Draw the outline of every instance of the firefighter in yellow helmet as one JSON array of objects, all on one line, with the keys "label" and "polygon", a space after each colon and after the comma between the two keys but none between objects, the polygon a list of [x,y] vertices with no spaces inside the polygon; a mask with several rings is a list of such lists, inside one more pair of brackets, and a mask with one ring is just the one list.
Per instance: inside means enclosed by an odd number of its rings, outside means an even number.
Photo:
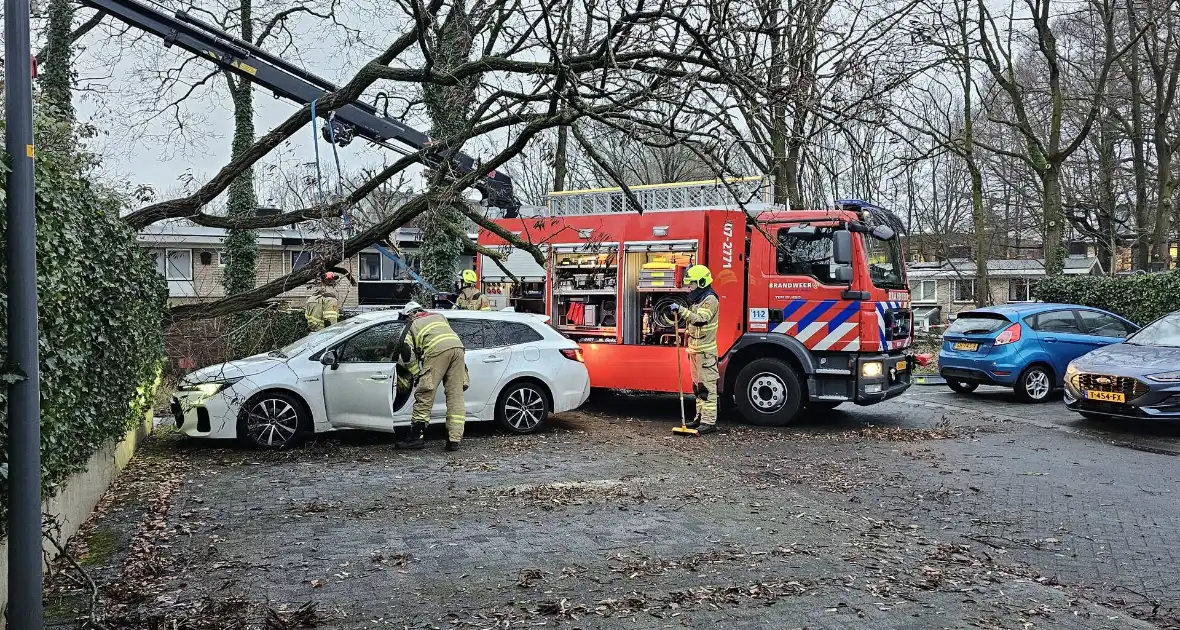
[{"label": "firefighter in yellow helmet", "polygon": [[315,332],[338,322],[340,309],[339,301],[334,287],[337,281],[336,274],[332,272],[327,272],[321,278],[313,290],[313,295],[308,298],[305,307],[305,317],[307,321],[309,330]]},{"label": "firefighter in yellow helmet", "polygon": [[696,417],[687,427],[697,429],[701,435],[716,432],[717,409],[718,359],[717,334],[719,310],[719,298],[711,286],[713,279],[710,271],[705,265],[694,265],[688,269],[685,279],[687,285],[692,288],[687,309],[681,309],[679,304],[673,303],[672,308],[687,325],[688,347],[694,393],[696,397]]},{"label": "firefighter in yellow helmet", "polygon": [[408,438],[396,443],[397,448],[420,449],[424,447],[424,437],[439,385],[444,389],[447,410],[446,427],[448,435],[446,445],[448,451],[457,450],[464,433],[465,411],[464,393],[469,385],[464,346],[443,315],[426,311],[417,302],[409,302],[402,311],[407,320],[405,342],[399,350],[397,361],[399,369],[417,381],[411,418],[411,428]]},{"label": "firefighter in yellow helmet", "polygon": [[477,286],[479,279],[475,271],[469,269],[462,272],[462,287],[456,300],[454,306],[455,309],[464,310],[491,310],[490,300],[480,292]]}]

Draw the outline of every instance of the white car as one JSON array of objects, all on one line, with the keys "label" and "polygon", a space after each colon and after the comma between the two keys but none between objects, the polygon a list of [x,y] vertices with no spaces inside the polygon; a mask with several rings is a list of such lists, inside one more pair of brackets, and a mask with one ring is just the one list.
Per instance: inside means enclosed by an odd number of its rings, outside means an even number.
[{"label": "white car", "polygon": [[[390,359],[402,338],[405,323],[397,310],[361,314],[312,334],[280,350],[197,370],[184,378],[171,404],[178,430],[191,437],[240,438],[261,448],[280,448],[291,445],[304,435],[347,428],[389,432],[411,423],[412,391],[397,392],[397,367]],[[441,311],[464,343],[471,384],[465,395],[467,421],[496,421],[510,432],[529,433],[538,429],[550,414],[576,409],[586,401],[590,392],[589,378],[579,347],[549,326],[545,316],[507,311]],[[445,400],[440,386],[431,417],[431,424],[445,422]]]}]

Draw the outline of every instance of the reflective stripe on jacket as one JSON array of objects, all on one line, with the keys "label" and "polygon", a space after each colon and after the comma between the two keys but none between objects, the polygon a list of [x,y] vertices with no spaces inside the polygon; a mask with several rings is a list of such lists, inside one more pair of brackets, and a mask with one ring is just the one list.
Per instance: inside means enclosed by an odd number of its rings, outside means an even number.
[{"label": "reflective stripe on jacket", "polygon": [[717,354],[717,336],[719,309],[719,300],[715,293],[709,293],[699,302],[690,306],[684,314],[684,318],[687,323],[688,344],[687,351],[691,354]]},{"label": "reflective stripe on jacket", "polygon": [[466,286],[460,292],[455,303],[455,309],[462,310],[491,310],[490,300],[484,295],[474,286]]},{"label": "reflective stripe on jacket", "polygon": [[454,332],[443,315],[436,313],[424,313],[414,317],[410,323],[408,334],[409,340],[419,360],[424,360],[437,355],[446,350],[463,347],[462,341]]}]

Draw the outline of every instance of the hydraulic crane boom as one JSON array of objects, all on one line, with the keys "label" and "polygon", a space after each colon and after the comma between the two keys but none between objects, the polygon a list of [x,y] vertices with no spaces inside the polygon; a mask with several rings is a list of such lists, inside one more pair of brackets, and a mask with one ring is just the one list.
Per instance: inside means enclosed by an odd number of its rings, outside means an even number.
[{"label": "hydraulic crane boom", "polygon": [[[180,10],[173,16],[134,0],[83,0],[84,3],[129,25],[162,38],[166,46],[178,46],[273,92],[277,96],[303,105],[325,97],[339,88],[332,83]],[[415,151],[428,147],[432,141],[428,135],[380,113],[373,107],[363,103],[354,103],[338,108],[323,130],[324,137],[341,146],[347,145],[355,134],[379,145],[392,148],[389,142],[396,141]],[[514,196],[512,181],[504,172],[491,171],[475,185],[488,205],[503,209],[508,217],[515,217],[520,205]],[[459,175],[465,175],[481,167],[473,157],[453,151],[449,158]],[[437,167],[448,157],[432,151],[423,160],[428,166]]]}]

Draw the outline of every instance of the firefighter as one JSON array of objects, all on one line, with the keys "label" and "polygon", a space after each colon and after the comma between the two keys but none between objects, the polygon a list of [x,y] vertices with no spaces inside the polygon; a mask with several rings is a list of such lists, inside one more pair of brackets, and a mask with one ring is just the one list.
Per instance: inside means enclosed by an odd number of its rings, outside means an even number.
[{"label": "firefighter", "polygon": [[309,297],[305,306],[305,316],[310,331],[314,332],[336,323],[339,318],[339,302],[335,290],[336,274],[332,272],[327,272],[320,279],[313,291],[313,295]]},{"label": "firefighter", "polygon": [[454,309],[465,310],[480,310],[482,311],[491,310],[490,300],[477,289],[478,277],[475,271],[469,269],[463,271],[461,275],[462,283],[462,287],[454,304]]},{"label": "firefighter", "polygon": [[470,384],[465,363],[465,351],[461,340],[454,332],[443,315],[426,311],[417,302],[409,302],[402,311],[407,320],[407,328],[397,361],[400,371],[405,371],[412,379],[416,378],[410,433],[407,439],[396,444],[399,448],[420,449],[424,447],[424,436],[439,385],[443,386],[447,407],[446,426],[448,435],[446,445],[448,451],[457,450],[464,432],[465,412],[464,393]]},{"label": "firefighter", "polygon": [[696,417],[687,426],[698,430],[701,435],[716,432],[717,408],[718,358],[717,337],[719,306],[719,298],[711,286],[713,279],[710,271],[705,265],[694,265],[686,272],[686,284],[692,287],[688,308],[682,310],[677,302],[670,307],[687,323],[688,349],[694,393],[696,397]]}]

